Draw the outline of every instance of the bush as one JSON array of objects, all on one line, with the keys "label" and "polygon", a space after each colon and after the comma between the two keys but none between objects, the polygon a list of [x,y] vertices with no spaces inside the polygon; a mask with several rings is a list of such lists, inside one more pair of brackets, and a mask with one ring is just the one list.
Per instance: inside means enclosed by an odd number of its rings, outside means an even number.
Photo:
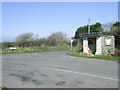
[{"label": "bush", "polygon": [[3,42],[5,43],[1,43],[1,48],[4,49],[11,47],[15,46],[14,45],[14,42]]}]

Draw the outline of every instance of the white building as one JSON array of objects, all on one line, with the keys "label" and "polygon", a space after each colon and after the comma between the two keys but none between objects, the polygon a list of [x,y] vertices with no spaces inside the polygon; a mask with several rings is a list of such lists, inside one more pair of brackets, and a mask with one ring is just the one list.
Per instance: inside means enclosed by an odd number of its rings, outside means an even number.
[{"label": "white building", "polygon": [[88,34],[84,35],[80,35],[80,38],[83,38],[83,52],[88,54],[103,55],[107,55],[113,52],[115,48],[115,43],[114,36],[107,35],[101,34]]}]

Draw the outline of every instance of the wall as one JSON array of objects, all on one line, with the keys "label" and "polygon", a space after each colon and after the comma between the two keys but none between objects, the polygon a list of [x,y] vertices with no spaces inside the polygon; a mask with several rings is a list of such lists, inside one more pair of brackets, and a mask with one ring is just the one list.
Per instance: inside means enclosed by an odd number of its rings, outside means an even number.
[{"label": "wall", "polygon": [[[112,53],[115,48],[115,43],[114,36],[108,37],[100,36],[102,37],[96,37],[96,50],[95,55],[107,55],[111,53],[111,51]],[[84,53],[88,53],[89,48],[88,47],[88,38],[83,38],[83,51]]]},{"label": "wall", "polygon": [[96,43],[96,51],[95,55],[107,55],[111,53],[115,48],[115,43],[114,36],[110,37],[97,37],[96,40],[97,40]]},{"label": "wall", "polygon": [[83,38],[83,51],[84,53],[88,53],[88,39],[87,38]]},{"label": "wall", "polygon": [[115,44],[114,37],[103,37],[102,48],[102,53],[103,55],[107,55],[111,53],[111,51],[112,53],[115,48]]},{"label": "wall", "polygon": [[96,51],[95,55],[102,55],[102,39],[104,38],[100,37],[96,37]]}]

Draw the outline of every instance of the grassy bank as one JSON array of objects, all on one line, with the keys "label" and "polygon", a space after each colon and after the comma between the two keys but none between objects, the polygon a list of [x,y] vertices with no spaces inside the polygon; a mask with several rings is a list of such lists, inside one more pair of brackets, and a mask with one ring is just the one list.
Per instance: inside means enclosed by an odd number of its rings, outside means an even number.
[{"label": "grassy bank", "polygon": [[90,58],[98,59],[111,60],[117,61],[120,60],[120,57],[116,56],[111,57],[103,55],[99,55],[91,56],[83,53],[71,51],[71,52],[68,53],[68,55],[69,55],[77,57],[81,57]]},{"label": "grassy bank", "polygon": [[53,51],[57,51],[70,50],[70,47],[68,46],[54,46],[56,47],[48,46],[34,46],[36,47],[32,47],[18,48],[18,49],[13,51],[8,48],[9,49],[4,49],[1,51],[0,52],[1,54],[5,54],[18,53],[25,53],[38,52],[46,52]]}]

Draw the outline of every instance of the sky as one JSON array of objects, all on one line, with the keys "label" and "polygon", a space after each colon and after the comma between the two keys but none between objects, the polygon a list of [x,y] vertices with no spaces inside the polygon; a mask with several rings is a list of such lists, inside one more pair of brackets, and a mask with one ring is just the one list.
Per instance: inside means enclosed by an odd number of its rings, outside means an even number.
[{"label": "sky", "polygon": [[118,3],[116,2],[3,2],[2,5],[2,34],[3,38],[2,38],[4,42],[7,41],[11,42],[14,41],[17,36],[21,34],[30,32],[35,34],[39,35],[40,38],[44,38],[48,37],[51,33],[56,32],[62,32],[66,34],[68,38],[70,38],[74,36],[75,32],[78,27],[83,26],[88,24],[88,18],[92,19],[91,20],[90,24],[96,24],[94,23],[99,22],[102,24],[112,22],[116,22],[118,19]]}]

